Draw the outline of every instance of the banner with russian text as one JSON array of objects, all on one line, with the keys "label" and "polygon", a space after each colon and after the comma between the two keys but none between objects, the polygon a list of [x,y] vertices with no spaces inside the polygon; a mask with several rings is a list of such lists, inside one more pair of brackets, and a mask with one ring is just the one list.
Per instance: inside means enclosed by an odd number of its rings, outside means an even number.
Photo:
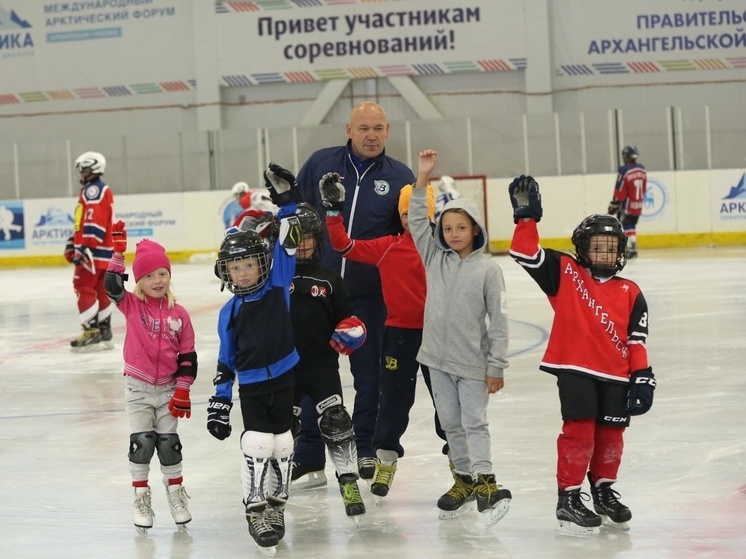
[{"label": "banner with russian text", "polygon": [[526,44],[523,3],[512,0],[431,1],[409,0],[367,2],[363,0],[317,0],[308,2],[279,0],[271,2],[216,2],[219,64],[222,86],[241,86],[265,83],[308,82],[341,78],[365,78],[479,72],[509,71],[526,68]]},{"label": "banner with russian text", "polygon": [[582,76],[601,74],[643,74],[690,71],[725,70],[743,70],[746,66],[746,4],[741,0],[700,0],[694,1],[672,0],[626,0],[622,2],[600,2],[596,0],[564,0],[549,3],[550,19],[554,44],[553,55],[557,75]]},{"label": "banner with russian text", "polygon": [[175,0],[85,0],[58,2],[50,1],[0,0],[0,76],[7,79],[0,79],[0,104],[6,105],[23,103],[147,95],[194,89],[193,30],[191,4]]}]

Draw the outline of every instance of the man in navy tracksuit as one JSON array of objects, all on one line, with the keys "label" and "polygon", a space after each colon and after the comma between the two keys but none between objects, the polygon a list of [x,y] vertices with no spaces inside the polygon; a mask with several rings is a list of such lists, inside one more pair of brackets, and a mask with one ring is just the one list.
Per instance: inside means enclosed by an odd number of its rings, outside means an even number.
[{"label": "man in navy tracksuit", "polygon": [[[323,175],[330,172],[340,173],[345,189],[345,199],[342,214],[346,230],[352,239],[370,239],[402,232],[398,211],[399,194],[403,186],[414,183],[415,177],[407,166],[385,154],[384,147],[389,134],[389,126],[384,109],[374,102],[361,102],[353,108],[346,128],[348,139],[347,145],[317,150],[304,164],[296,179],[304,200],[314,206],[322,216],[325,212],[319,192],[319,182]],[[367,341],[349,357],[354,380],[355,398],[353,410],[353,420],[358,454],[359,472],[363,479],[372,479],[375,472],[375,453],[372,444],[378,406],[379,384],[379,366],[386,309],[383,299],[379,273],[376,267],[346,260],[331,248],[326,230],[324,230],[325,249],[320,265],[340,271],[345,281],[351,300],[353,314],[363,321],[367,329]],[[324,446],[318,433],[314,406],[306,405],[301,419],[303,431],[295,449],[293,480],[325,466]]]}]

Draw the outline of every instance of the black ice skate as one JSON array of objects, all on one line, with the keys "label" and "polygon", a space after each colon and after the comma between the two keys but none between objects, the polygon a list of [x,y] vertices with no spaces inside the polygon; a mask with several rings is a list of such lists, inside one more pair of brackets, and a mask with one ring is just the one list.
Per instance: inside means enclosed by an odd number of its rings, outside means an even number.
[{"label": "black ice skate", "polygon": [[104,350],[109,350],[114,348],[113,338],[113,334],[111,328],[111,317],[99,321],[99,328],[101,336],[101,342]]},{"label": "black ice skate", "polygon": [[284,500],[271,496],[267,497],[268,504],[265,510],[265,522],[271,527],[278,537],[278,541],[283,539],[285,532],[285,525],[284,514],[286,503]]},{"label": "black ice skate", "polygon": [[375,497],[376,505],[380,504],[381,497],[387,496],[392,485],[395,474],[397,470],[397,465],[398,453],[394,451],[380,449],[377,451],[378,459],[375,469],[375,475],[370,488],[371,492]]},{"label": "black ice skate", "polygon": [[459,474],[453,471],[454,484],[446,493],[439,498],[437,505],[440,510],[439,517],[442,520],[453,518],[472,508],[467,505],[475,500],[474,490],[474,483],[472,477],[467,474]]},{"label": "black ice skate", "polygon": [[602,516],[602,520],[607,524],[621,530],[625,531],[629,530],[628,522],[632,517],[630,509],[619,501],[620,494],[611,488],[612,482],[601,482],[591,486],[591,493],[594,505],[595,512]]},{"label": "black ice skate", "polygon": [[359,527],[360,523],[360,517],[365,514],[366,510],[357,483],[357,474],[343,474],[339,476],[340,492],[342,496],[346,513]]},{"label": "black ice skate", "polygon": [[367,457],[360,457],[357,459],[358,469],[360,476],[363,480],[372,480],[375,475],[377,460],[375,457]]},{"label": "black ice skate", "polygon": [[70,341],[71,352],[76,353],[87,353],[100,351],[104,349],[104,346],[99,328],[96,326],[92,326],[84,325],[82,334],[77,339]]},{"label": "black ice skate", "polygon": [[577,536],[593,536],[600,532],[599,527],[602,523],[601,517],[591,511],[583,504],[582,500],[590,500],[589,496],[578,489],[564,491],[559,489],[556,516],[559,522],[557,532],[564,535]]},{"label": "black ice skate", "polygon": [[276,547],[279,541],[278,535],[274,531],[271,526],[267,524],[265,513],[267,506],[265,501],[260,503],[253,503],[246,508],[246,517],[248,522],[249,532],[256,544],[260,552],[269,556],[274,556],[276,552]]},{"label": "black ice skate", "polygon": [[474,492],[476,499],[478,512],[480,513],[486,527],[494,526],[498,522],[507,514],[512,497],[511,492],[496,483],[494,474],[478,474],[477,479],[474,484]]},{"label": "black ice skate", "polygon": [[295,491],[302,490],[311,489],[319,487],[325,487],[327,484],[327,478],[325,472],[325,465],[308,465],[295,463],[292,464],[291,475],[292,486]]}]

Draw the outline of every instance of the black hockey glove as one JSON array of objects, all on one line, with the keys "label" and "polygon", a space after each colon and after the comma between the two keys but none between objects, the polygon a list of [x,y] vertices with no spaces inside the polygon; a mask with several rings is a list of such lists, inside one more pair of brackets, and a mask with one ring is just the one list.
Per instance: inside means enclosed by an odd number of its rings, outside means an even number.
[{"label": "black hockey glove", "polygon": [[66,242],[66,245],[64,251],[64,256],[68,263],[73,263],[74,254],[75,250],[73,239],[73,237],[69,237]]},{"label": "black hockey glove", "polygon": [[644,414],[651,409],[653,402],[654,392],[657,382],[650,367],[636,372],[630,376],[628,394],[625,409],[631,416]]},{"label": "black hockey glove", "polygon": [[297,202],[301,202],[301,196],[296,184],[296,177],[288,170],[274,163],[270,163],[264,173],[265,185],[269,191],[272,202],[279,207],[293,201]]},{"label": "black hockey glove", "polygon": [[514,223],[518,223],[518,220],[522,218],[533,218],[537,223],[541,220],[543,213],[539,186],[532,176],[521,175],[513,180],[509,186],[509,193],[514,212],[513,211]]},{"label": "black hockey glove", "polygon": [[324,174],[319,183],[319,188],[323,206],[330,211],[342,211],[345,199],[345,190],[344,186],[341,182],[341,176],[335,172]]},{"label": "black hockey glove", "polygon": [[608,214],[618,216],[619,214],[620,206],[620,202],[615,200],[614,200],[609,203],[608,210],[607,209]]},{"label": "black hockey glove", "polygon": [[225,398],[213,396],[209,399],[208,410],[207,428],[211,435],[220,440],[224,440],[230,436],[232,429],[230,422],[230,412],[233,405],[231,401]]},{"label": "black hockey glove", "polygon": [[84,245],[78,248],[75,248],[72,259],[72,263],[83,268],[92,274],[96,274],[92,250],[90,247]]}]

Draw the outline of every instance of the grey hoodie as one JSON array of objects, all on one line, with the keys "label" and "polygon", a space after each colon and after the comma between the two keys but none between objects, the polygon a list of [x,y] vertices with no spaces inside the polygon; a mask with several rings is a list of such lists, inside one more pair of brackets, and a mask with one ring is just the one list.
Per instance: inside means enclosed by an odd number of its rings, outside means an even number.
[{"label": "grey hoodie", "polygon": [[503,273],[498,264],[484,252],[487,241],[476,205],[470,200],[463,198],[450,201],[443,210],[459,208],[465,210],[479,226],[480,232],[475,238],[474,251],[463,260],[444,241],[440,215],[434,231],[427,216],[426,188],[414,188],[410,203],[409,212],[409,227],[426,269],[427,291],[422,342],[417,358],[424,365],[460,377],[486,381],[486,376],[502,378],[504,370],[509,364],[505,357],[508,346],[508,320]]}]

